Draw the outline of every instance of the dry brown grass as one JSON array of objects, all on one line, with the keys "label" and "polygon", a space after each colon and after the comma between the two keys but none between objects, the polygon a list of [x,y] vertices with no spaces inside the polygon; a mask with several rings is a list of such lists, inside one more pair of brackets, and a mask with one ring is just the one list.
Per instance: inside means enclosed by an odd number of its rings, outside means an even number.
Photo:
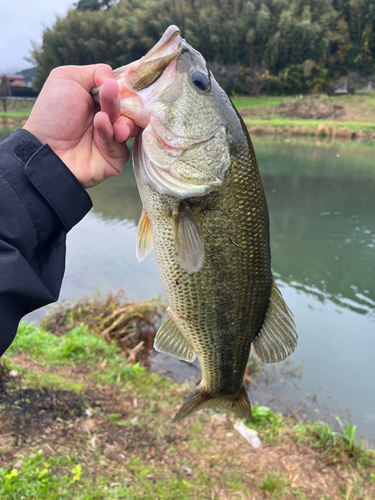
[{"label": "dry brown grass", "polygon": [[90,333],[104,337],[108,341],[115,340],[131,362],[140,362],[146,365],[149,353],[153,348],[153,340],[160,325],[166,310],[165,304],[160,297],[149,300],[138,302],[126,300],[123,290],[115,294],[109,292],[107,298],[103,299],[99,296],[94,298],[88,297],[75,302],[60,303],[47,314],[40,324],[42,328],[55,334],[60,335],[82,324],[87,325]]}]

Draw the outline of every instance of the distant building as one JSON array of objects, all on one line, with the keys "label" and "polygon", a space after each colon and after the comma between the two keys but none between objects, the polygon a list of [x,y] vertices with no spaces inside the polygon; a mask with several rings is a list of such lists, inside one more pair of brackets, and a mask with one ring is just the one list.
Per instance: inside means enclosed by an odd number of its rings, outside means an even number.
[{"label": "distant building", "polygon": [[13,86],[25,87],[25,79],[24,75],[18,74],[0,74],[0,82],[4,75],[6,77],[10,85]]},{"label": "distant building", "polygon": [[343,82],[339,82],[342,84],[340,86],[334,90],[334,93],[337,94],[348,94],[348,80],[346,77]]},{"label": "distant building", "polygon": [[356,94],[368,94],[374,91],[373,86],[371,80],[366,87],[361,89],[358,89],[353,92]]}]

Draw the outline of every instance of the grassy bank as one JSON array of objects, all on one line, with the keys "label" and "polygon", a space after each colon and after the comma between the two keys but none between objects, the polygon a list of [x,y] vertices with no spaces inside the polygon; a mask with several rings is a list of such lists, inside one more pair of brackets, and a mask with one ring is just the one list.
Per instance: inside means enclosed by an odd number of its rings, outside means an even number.
[{"label": "grassy bank", "polygon": [[[271,96],[249,97],[233,97],[233,102],[242,115],[250,133],[255,134],[281,135],[288,136],[311,136],[350,139],[359,139],[365,141],[375,141],[375,93],[370,95],[330,97],[324,95],[292,97],[277,97]],[[14,101],[8,103],[8,113],[0,112],[0,128],[14,128],[23,126],[31,112],[32,106],[29,101]]]},{"label": "grassy bank", "polygon": [[7,110],[6,114],[3,110],[2,102],[0,102],[0,128],[8,128],[10,129],[22,127],[28,118],[32,109],[33,105],[33,101],[9,100],[7,103]]},{"label": "grassy bank", "polygon": [[250,132],[255,133],[295,136],[313,136],[369,140],[375,140],[375,95],[330,97],[322,95],[291,98],[283,98],[261,97],[257,99],[252,97],[241,97],[233,99],[234,105],[239,109]]},{"label": "grassy bank", "polygon": [[[60,311],[56,323],[60,329],[54,334],[27,324],[22,324],[14,343],[6,354],[1,374],[4,390],[0,392],[0,497],[8,499],[156,499],[296,499],[313,500],[324,499],[369,500],[375,498],[375,453],[355,440],[355,426],[342,424],[342,433],[337,433],[324,423],[299,422],[294,415],[285,416],[253,403],[253,422],[246,425],[258,433],[263,445],[256,450],[234,429],[235,417],[203,410],[180,424],[171,425],[170,421],[192,388],[150,373],[144,365],[146,360],[134,362],[133,346],[123,349],[115,335],[110,339],[101,327],[95,334],[76,318],[83,312],[77,308],[66,315]],[[126,327],[134,330],[134,323],[129,322]],[[102,317],[91,328],[102,323]],[[111,324],[116,329],[115,319]]]}]

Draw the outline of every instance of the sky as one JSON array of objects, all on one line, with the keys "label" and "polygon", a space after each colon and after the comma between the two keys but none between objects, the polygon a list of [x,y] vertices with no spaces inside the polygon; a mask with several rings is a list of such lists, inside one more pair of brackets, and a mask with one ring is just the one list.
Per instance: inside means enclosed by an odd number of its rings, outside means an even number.
[{"label": "sky", "polygon": [[23,58],[29,56],[29,53],[32,48],[30,41],[31,40],[41,45],[43,31],[46,27],[50,27],[55,23],[56,15],[65,16],[68,10],[77,0],[0,0],[0,73],[14,73],[33,66]]}]

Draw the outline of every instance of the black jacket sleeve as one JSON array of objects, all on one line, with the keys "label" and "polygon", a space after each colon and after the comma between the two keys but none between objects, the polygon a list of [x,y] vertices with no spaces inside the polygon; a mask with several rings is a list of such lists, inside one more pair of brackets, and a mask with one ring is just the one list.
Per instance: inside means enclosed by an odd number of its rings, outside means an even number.
[{"label": "black jacket sleeve", "polygon": [[85,216],[92,206],[91,199],[75,177],[48,145],[43,145],[30,133],[22,129],[17,131],[0,144],[0,357],[14,339],[20,319],[29,312],[54,301],[58,298],[65,267],[65,245],[66,233]]}]

